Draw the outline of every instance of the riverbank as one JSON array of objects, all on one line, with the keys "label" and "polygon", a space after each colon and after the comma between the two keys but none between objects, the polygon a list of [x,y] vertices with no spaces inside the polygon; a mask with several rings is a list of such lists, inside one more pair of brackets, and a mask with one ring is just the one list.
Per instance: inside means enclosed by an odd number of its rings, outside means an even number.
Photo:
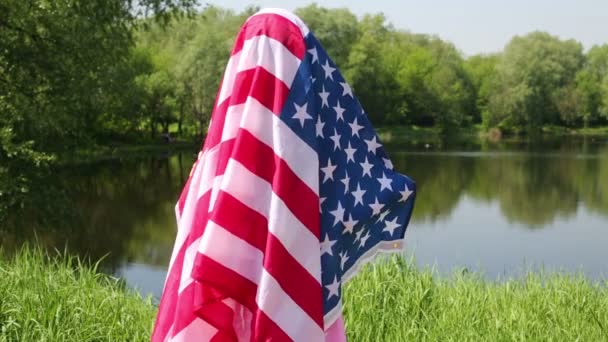
[{"label": "riverbank", "polygon": [[[605,285],[593,284],[580,277],[530,275],[525,280],[490,283],[473,274],[456,274],[450,279],[437,279],[430,270],[418,271],[402,258],[392,260],[367,269],[345,289],[345,309],[347,329],[351,341],[425,341],[448,340],[463,341],[550,340],[571,340],[594,341],[608,340],[608,289]],[[58,255],[50,257],[37,250],[23,249],[12,257],[2,256],[0,263],[0,341],[148,341],[156,310],[149,298],[145,299],[127,288],[118,280],[99,273],[95,268],[74,258]]]},{"label": "riverbank", "polygon": [[480,124],[468,127],[451,128],[446,132],[441,132],[438,128],[432,127],[408,126],[400,126],[378,127],[377,130],[381,140],[386,143],[407,143],[412,145],[441,144],[448,140],[451,143],[464,143],[497,142],[502,140],[509,141],[521,141],[548,138],[557,138],[566,136],[573,137],[608,137],[608,127],[570,128],[554,126],[545,126],[535,135],[528,135],[522,134],[518,135],[510,134],[512,135],[505,134],[495,129],[487,131]]},{"label": "riverbank", "polygon": [[110,145],[102,145],[69,151],[65,151],[58,154],[58,161],[63,164],[67,164],[77,162],[89,162],[112,159],[117,159],[136,156],[146,156],[164,154],[171,154],[177,152],[186,152],[191,151],[195,154],[201,146],[189,141],[177,141],[169,143],[153,143],[149,142],[116,144]]}]

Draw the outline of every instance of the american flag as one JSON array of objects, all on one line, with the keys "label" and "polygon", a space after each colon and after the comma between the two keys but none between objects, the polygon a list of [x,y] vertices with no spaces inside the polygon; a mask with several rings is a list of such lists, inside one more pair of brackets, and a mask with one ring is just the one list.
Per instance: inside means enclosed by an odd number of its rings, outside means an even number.
[{"label": "american flag", "polygon": [[395,171],[375,131],[349,85],[306,25],[292,13],[277,9],[264,9],[249,18],[239,32],[218,93],[207,138],[176,206],[178,232],[152,337],[152,341],[326,341],[345,340],[342,319],[342,285],[355,275],[362,265],[381,252],[400,251],[413,207],[415,186],[411,179]]}]

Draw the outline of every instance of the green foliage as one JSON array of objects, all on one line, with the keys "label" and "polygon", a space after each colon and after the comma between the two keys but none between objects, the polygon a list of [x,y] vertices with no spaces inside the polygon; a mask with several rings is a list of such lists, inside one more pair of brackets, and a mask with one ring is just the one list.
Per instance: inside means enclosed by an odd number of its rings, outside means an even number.
[{"label": "green foliage", "polygon": [[579,106],[581,118],[585,126],[592,124],[596,124],[603,119],[608,119],[608,99],[606,91],[606,84],[608,84],[608,44],[601,46],[594,46],[587,54],[585,63],[582,69],[576,74],[576,94],[579,98],[580,104]]},{"label": "green foliage", "polygon": [[537,131],[544,125],[557,123],[572,122],[571,116],[573,111],[578,111],[578,102],[577,95],[572,93],[576,74],[583,64],[584,58],[581,44],[573,40],[563,41],[546,33],[540,32],[535,32],[525,36],[513,38],[507,46],[496,68],[497,80],[494,84],[488,103],[487,113],[484,117],[486,125],[491,127],[496,126],[510,130],[518,130]]},{"label": "green foliage", "polygon": [[492,88],[495,84],[496,80],[496,66],[500,58],[500,54],[493,54],[491,55],[478,55],[472,56],[465,60],[464,68],[470,79],[474,91],[475,105],[473,109],[474,122],[481,122],[482,113],[487,112],[489,99],[492,92]]},{"label": "green foliage", "polygon": [[380,122],[391,116],[397,116],[400,110],[399,91],[394,75],[391,75],[390,70],[384,60],[383,51],[383,42],[389,38],[390,28],[386,25],[384,16],[380,15],[364,17],[360,24],[361,35],[359,39],[352,47],[344,73],[346,80],[350,83],[370,118],[374,122]]},{"label": "green foliage", "polygon": [[143,0],[137,1],[77,0],[55,1],[34,0],[28,1],[8,0],[0,3],[0,200],[0,219],[11,208],[22,205],[22,194],[33,190],[30,186],[40,167],[44,167],[52,160],[54,151],[90,145],[98,134],[106,134],[108,127],[104,118],[131,114],[138,103],[129,102],[129,96],[138,92],[132,77],[137,73],[138,61],[129,57],[133,45],[132,32],[137,28],[138,16],[148,13],[166,22],[170,17],[195,6],[194,0]]}]

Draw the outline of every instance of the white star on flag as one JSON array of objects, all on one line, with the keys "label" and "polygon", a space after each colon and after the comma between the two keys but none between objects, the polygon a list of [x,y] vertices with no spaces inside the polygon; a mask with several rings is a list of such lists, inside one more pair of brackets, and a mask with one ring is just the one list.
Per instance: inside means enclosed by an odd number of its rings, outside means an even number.
[{"label": "white star on flag", "polygon": [[343,91],[342,96],[344,96],[349,95],[352,99],[353,95],[352,90],[349,84],[345,82],[340,82],[341,87],[342,85]]},{"label": "white star on flag", "polygon": [[329,235],[326,235],[324,241],[321,242],[321,255],[323,255],[326,253],[330,255],[333,255],[332,247],[336,242],[336,240],[331,240],[329,239]]},{"label": "white star on flag", "polygon": [[337,101],[337,105],[333,107],[337,115],[337,121],[344,121],[343,114],[345,110],[345,109],[340,106],[340,103],[338,99]]},{"label": "white star on flag", "polygon": [[376,136],[375,136],[370,140],[365,140],[366,145],[367,143],[368,148],[368,152],[371,152],[372,154],[376,154],[376,150],[382,146],[381,144],[377,142]]},{"label": "white star on flag", "polygon": [[308,103],[306,103],[302,106],[300,106],[294,103],[295,109],[296,109],[296,113],[294,114],[293,118],[299,120],[302,127],[304,127],[304,121],[308,119],[312,120],[312,116],[310,116],[307,112],[307,107]]},{"label": "white star on flag", "polygon": [[355,233],[355,240],[354,240],[355,242],[360,240],[362,235],[365,231],[365,229],[363,228],[361,229]]},{"label": "white star on flag", "polygon": [[407,184],[405,184],[405,188],[404,191],[400,191],[401,196],[400,201],[401,202],[405,202],[413,192],[408,188]]},{"label": "white star on flag", "polygon": [[313,48],[306,51],[312,55],[312,59],[311,63],[314,63],[319,61],[318,57],[318,53],[316,48]]},{"label": "white star on flag", "polygon": [[371,170],[373,166],[373,164],[369,163],[367,157],[365,157],[365,159],[363,163],[360,163],[361,167],[363,168],[363,172],[362,177],[364,177],[365,175],[369,175],[367,176],[371,177]]},{"label": "white star on flag", "polygon": [[376,196],[375,201],[375,202],[369,205],[372,210],[372,215],[377,215],[381,212],[384,205],[378,202],[378,198]]},{"label": "white star on flag", "polygon": [[344,214],[345,214],[345,210],[342,206],[340,202],[338,202],[338,205],[336,209],[328,212],[334,216],[334,221],[333,226],[340,222],[343,222]]},{"label": "white star on flag", "polygon": [[365,194],[366,190],[362,190],[360,186],[360,184],[357,185],[357,190],[352,192],[352,196],[353,195],[355,199],[354,201],[354,205],[355,207],[358,203],[359,204],[363,205],[363,195]]},{"label": "white star on flag", "polygon": [[369,238],[370,237],[369,232],[365,232],[367,233],[361,238],[360,245],[360,247],[364,247],[366,243],[366,242]]},{"label": "white star on flag", "polygon": [[333,72],[337,69],[332,67],[331,67],[328,62],[328,60],[327,59],[325,63],[322,67],[324,71],[325,75],[325,78],[328,78],[332,80],[333,82]]},{"label": "white star on flag", "polygon": [[383,171],[382,177],[378,179],[377,179],[380,184],[380,191],[387,189],[391,191],[392,191],[392,185],[391,187],[392,179],[386,177],[385,173]]},{"label": "white star on flag", "polygon": [[338,134],[336,129],[334,127],[334,131],[335,131],[333,136],[330,136],[330,138],[334,143],[334,151],[342,148],[340,146],[340,141],[341,135]]},{"label": "white star on flag", "polygon": [[327,166],[320,168],[321,170],[324,174],[324,178],[323,183],[324,183],[329,179],[331,179],[333,182],[333,173],[337,167],[336,165],[332,165],[331,163],[331,159],[328,159],[328,161]]},{"label": "white star on flag", "polygon": [[337,277],[334,277],[334,282],[328,285],[325,285],[325,288],[329,291],[328,298],[330,298],[333,296],[339,296],[339,292],[340,282],[338,282]]},{"label": "white star on flag", "polygon": [[381,213],[378,218],[376,222],[380,222],[384,220],[388,214],[388,211],[385,211]]},{"label": "white star on flag", "polygon": [[348,220],[343,222],[345,228],[342,234],[351,233],[354,231],[354,227],[358,222],[358,220],[353,220],[352,215],[353,214],[349,214],[349,218]]},{"label": "white star on flag", "polygon": [[323,128],[325,124],[325,123],[321,121],[321,117],[319,116],[317,117],[316,128],[316,136],[319,137],[319,136],[323,138],[324,138],[323,132]]},{"label": "white star on flag", "polygon": [[323,84],[322,88],[322,92],[321,92],[317,94],[321,97],[322,102],[321,106],[322,108],[326,106],[329,107],[328,98],[330,94],[328,91],[327,93]]},{"label": "white star on flag", "polygon": [[352,132],[352,136],[355,136],[359,137],[359,131],[364,128],[364,127],[358,124],[356,116],[354,120],[351,124],[350,122],[349,125],[351,128]]},{"label": "white star on flag", "polygon": [[348,193],[349,189],[350,176],[349,178],[348,173],[346,170],[345,175],[345,176],[341,181],[344,185],[345,186],[345,190],[344,192],[345,194]]},{"label": "white star on flag", "polygon": [[346,252],[341,252],[340,254],[339,252],[341,268],[343,271],[344,269],[345,264],[349,258]]},{"label": "white star on flag", "polygon": [[351,162],[355,163],[355,159],[354,155],[356,151],[356,149],[351,147],[350,140],[348,143],[348,147],[344,149],[345,152],[347,156],[347,162],[353,161]]},{"label": "white star on flag", "polygon": [[395,218],[391,221],[385,221],[385,227],[383,230],[383,232],[387,232],[392,236],[395,230],[400,227],[400,224],[397,223],[397,217],[393,217]]},{"label": "white star on flag", "polygon": [[384,163],[385,167],[392,170],[393,169],[393,165],[391,161],[392,160],[386,159],[388,158],[383,158]]}]

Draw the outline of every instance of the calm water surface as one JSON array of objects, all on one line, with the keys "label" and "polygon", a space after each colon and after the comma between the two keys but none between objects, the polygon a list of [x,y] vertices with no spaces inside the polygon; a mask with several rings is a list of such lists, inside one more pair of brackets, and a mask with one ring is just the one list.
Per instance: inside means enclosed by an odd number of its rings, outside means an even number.
[{"label": "calm water surface", "polygon": [[[608,142],[604,139],[588,139],[581,140],[564,139],[539,143],[510,143],[466,146],[445,144],[425,147],[407,147],[396,144],[389,145],[389,153],[397,169],[411,176],[417,183],[419,192],[413,218],[406,234],[406,255],[413,256],[420,267],[434,267],[442,274],[449,275],[456,268],[482,272],[490,280],[517,276],[529,269],[558,270],[573,273],[580,272],[595,280],[608,278]],[[123,159],[67,167],[56,174],[49,184],[56,184],[57,194],[53,200],[62,210],[55,210],[45,228],[24,228],[12,233],[3,233],[0,241],[5,248],[17,247],[27,241],[51,247],[67,247],[73,252],[96,259],[104,257],[103,267],[106,271],[121,277],[129,284],[146,294],[160,295],[175,236],[174,204],[191,167],[196,151],[186,153]]]}]

